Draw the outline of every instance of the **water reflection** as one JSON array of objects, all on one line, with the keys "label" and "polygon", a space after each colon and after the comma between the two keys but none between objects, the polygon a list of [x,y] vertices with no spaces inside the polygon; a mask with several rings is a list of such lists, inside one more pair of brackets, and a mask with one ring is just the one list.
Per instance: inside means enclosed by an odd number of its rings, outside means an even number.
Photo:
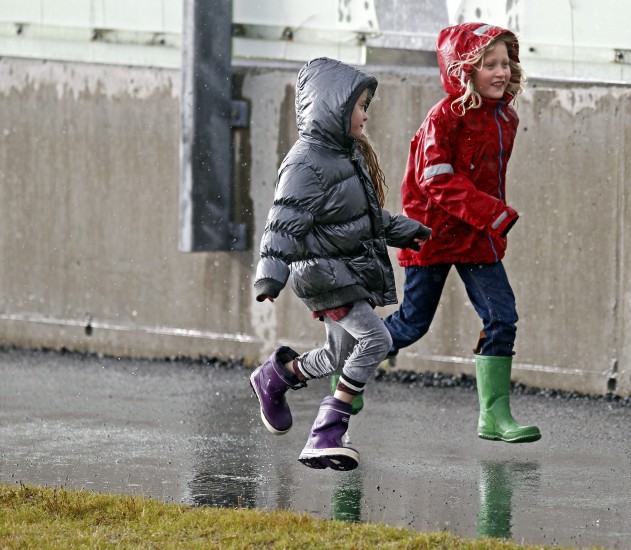
[{"label": "water reflection", "polygon": [[476,532],[479,537],[491,537],[508,539],[512,538],[514,502],[528,495],[538,485],[539,477],[539,463],[533,462],[482,461],[479,466],[479,490],[480,504]]},{"label": "water reflection", "polygon": [[363,481],[361,475],[361,470],[356,470],[347,476],[340,476],[339,480],[333,489],[331,500],[331,515],[332,519],[349,522],[361,522],[361,506],[363,494]]},{"label": "water reflection", "polygon": [[253,464],[248,458],[247,445],[238,439],[219,436],[200,442],[197,446],[197,460],[194,466],[195,474],[189,482],[190,497],[193,503],[198,505],[228,507],[255,507],[257,503],[257,493],[261,483],[261,476],[256,471]]}]

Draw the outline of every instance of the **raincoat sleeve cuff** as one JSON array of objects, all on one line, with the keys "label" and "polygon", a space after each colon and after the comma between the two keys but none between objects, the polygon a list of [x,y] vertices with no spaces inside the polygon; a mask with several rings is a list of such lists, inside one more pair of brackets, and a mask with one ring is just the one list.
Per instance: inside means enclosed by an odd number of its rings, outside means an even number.
[{"label": "raincoat sleeve cuff", "polygon": [[258,281],[254,285],[256,296],[256,300],[260,302],[264,301],[266,296],[269,296],[275,299],[278,297],[284,285],[278,281],[271,279],[262,279]]},{"label": "raincoat sleeve cuff", "polygon": [[510,207],[506,206],[498,215],[492,223],[491,228],[494,233],[498,234],[502,237],[506,236],[519,217],[519,214],[515,210]]}]

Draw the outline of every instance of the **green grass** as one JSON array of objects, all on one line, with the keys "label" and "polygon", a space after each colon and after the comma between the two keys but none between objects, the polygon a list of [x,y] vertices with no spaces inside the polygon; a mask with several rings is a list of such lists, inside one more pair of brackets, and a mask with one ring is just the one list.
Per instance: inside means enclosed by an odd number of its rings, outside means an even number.
[{"label": "green grass", "polygon": [[444,549],[491,549],[546,548],[542,546],[521,546],[499,539],[483,539],[465,540],[447,533],[420,533],[404,529],[369,523],[349,523],[314,518],[308,515],[285,511],[266,512],[253,509],[232,509],[179,505],[137,496],[106,495],[60,488],[44,488],[25,485],[13,486],[0,484],[0,549],[14,549],[138,548],[217,548],[360,549],[378,548],[411,549],[439,548]]}]

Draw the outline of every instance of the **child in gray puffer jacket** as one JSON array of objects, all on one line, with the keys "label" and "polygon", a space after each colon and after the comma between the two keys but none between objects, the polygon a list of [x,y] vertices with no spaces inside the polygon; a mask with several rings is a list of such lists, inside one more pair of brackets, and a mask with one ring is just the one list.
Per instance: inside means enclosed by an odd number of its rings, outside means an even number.
[{"label": "child in gray puffer jacket", "polygon": [[337,60],[318,57],[304,65],[298,75],[296,89],[296,109],[299,138],[281,164],[273,205],[269,213],[260,248],[260,258],[254,285],[258,301],[275,300],[291,276],[292,288],[317,318],[325,322],[327,340],[323,347],[299,354],[287,346],[280,347],[250,376],[250,383],[260,402],[261,417],[267,429],[278,436],[291,429],[292,417],[285,396],[287,389],[306,387],[306,380],[330,376],[341,369],[341,375],[334,393],[323,400],[306,445],[298,460],[310,468],[355,469],[360,457],[356,450],[343,445],[342,438],[346,432],[354,398],[362,394],[365,386],[391,347],[391,336],[373,308],[397,302],[394,277],[386,246],[418,249],[431,232],[429,228],[404,216],[393,216],[384,210],[384,177],[364,130],[368,116],[366,112],[377,87],[377,79]]}]

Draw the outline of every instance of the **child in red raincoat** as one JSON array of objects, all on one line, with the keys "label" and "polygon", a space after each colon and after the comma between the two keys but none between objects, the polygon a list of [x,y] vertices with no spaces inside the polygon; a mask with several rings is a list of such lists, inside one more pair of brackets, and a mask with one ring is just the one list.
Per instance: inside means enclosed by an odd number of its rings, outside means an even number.
[{"label": "child in red raincoat", "polygon": [[394,342],[388,355],[395,356],[399,350],[416,342],[427,332],[437,309],[446,278],[452,266],[457,270],[472,303],[483,323],[483,330],[475,352],[476,374],[480,405],[478,436],[484,439],[512,442],[529,442],[539,440],[541,435],[537,426],[519,426],[511,415],[509,401],[512,356],[518,317],[513,293],[502,263],[507,243],[506,235],[518,219],[518,213],[506,203],[505,176],[518,124],[518,117],[511,103],[522,90],[524,75],[519,64],[517,36],[505,29],[481,23],[466,23],[441,30],[437,42],[437,53],[442,85],[448,95],[433,107],[411,141],[407,166],[402,185],[403,214],[433,228],[433,234],[420,250],[399,250],[399,264],[405,268],[404,297],[400,308],[384,320]]}]

